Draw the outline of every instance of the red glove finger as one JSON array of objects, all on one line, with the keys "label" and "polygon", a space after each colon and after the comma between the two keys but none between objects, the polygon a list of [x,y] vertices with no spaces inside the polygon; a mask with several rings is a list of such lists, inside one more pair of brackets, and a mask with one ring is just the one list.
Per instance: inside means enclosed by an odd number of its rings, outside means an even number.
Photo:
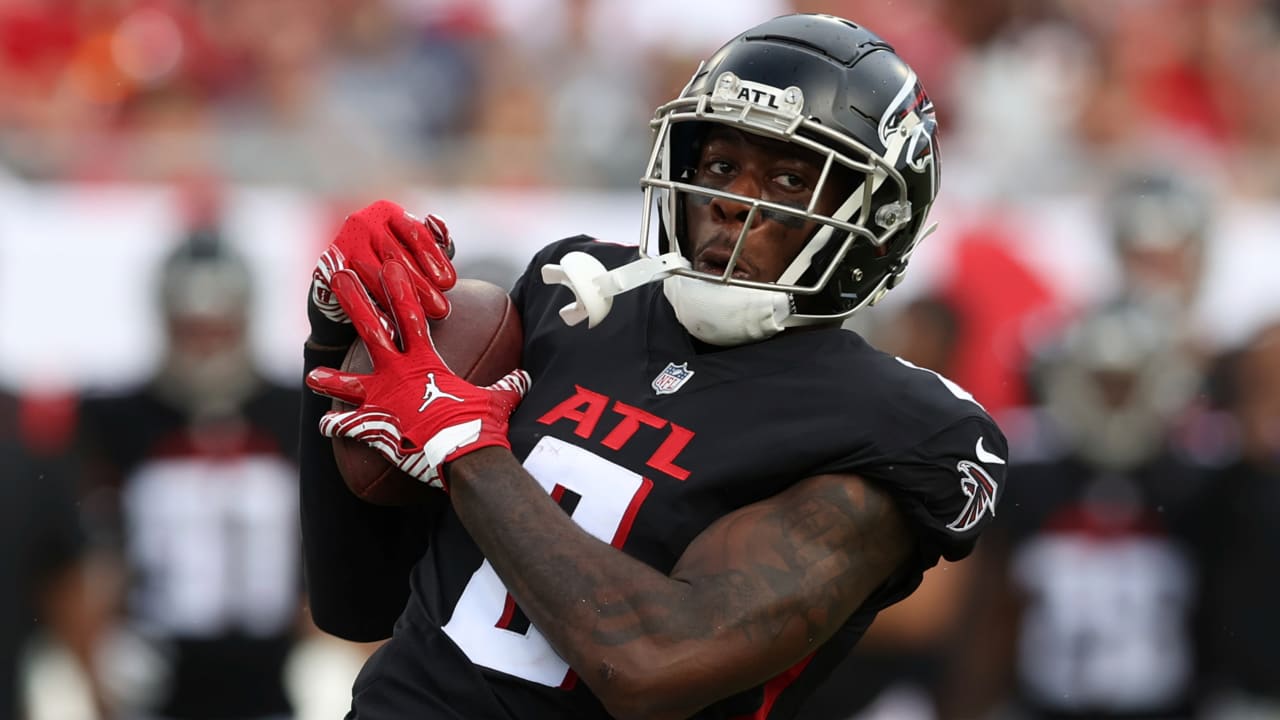
[{"label": "red glove finger", "polygon": [[[409,250],[388,234],[378,236],[375,240],[375,250],[382,261],[382,265],[393,261],[403,264],[413,282],[426,315],[433,319],[442,319],[448,316],[450,309],[450,303],[443,290],[451,288],[456,281],[456,277],[448,278],[448,285],[441,285],[424,275],[417,264],[409,259]],[[379,294],[378,298],[380,302],[386,300],[385,295]]]},{"label": "red glove finger", "polygon": [[325,367],[316,367],[306,375],[306,384],[312,390],[322,395],[340,400],[349,404],[358,406],[363,404],[367,395],[361,375],[342,372]]},{"label": "red glove finger", "polygon": [[422,304],[427,317],[437,320],[447,318],[451,312],[451,303],[445,294],[432,284],[414,281],[419,299]]},{"label": "red glove finger", "polygon": [[[382,262],[369,257],[358,256],[348,260],[344,271],[354,273],[358,282],[366,288],[371,295],[382,293],[378,278],[381,272]],[[375,300],[381,305],[385,303],[387,299],[375,296]],[[331,288],[335,293],[335,300],[337,299],[333,281],[329,280]]]},{"label": "red glove finger", "polygon": [[352,322],[359,336],[364,341],[376,368],[379,355],[399,352],[396,342],[393,328],[379,309],[366,287],[351,270],[343,270],[334,275],[331,282],[335,297]]},{"label": "red glove finger", "polygon": [[393,233],[408,251],[414,261],[405,263],[413,276],[428,317],[440,319],[448,315],[448,300],[440,295],[456,285],[457,273],[451,262],[453,255],[453,242],[446,225],[436,216],[428,214],[425,220],[418,218],[409,212],[402,218],[393,218],[389,225]]},{"label": "red glove finger", "polygon": [[[435,263],[441,265],[443,271],[454,275],[456,280],[456,272],[453,267],[452,261],[455,253],[455,246],[447,225],[438,215],[428,214],[422,222],[431,229],[437,240],[435,247],[426,247]],[[428,261],[427,257],[420,257],[420,261]]]},{"label": "red glove finger", "polygon": [[406,212],[403,216],[390,219],[388,226],[395,237],[410,252],[412,265],[416,265],[433,285],[443,290],[452,289],[458,277],[451,261],[453,243],[446,225],[436,216],[428,214],[424,220]]},{"label": "red glove finger", "polygon": [[[389,308],[396,326],[400,331],[400,337],[404,352],[408,354],[429,354],[438,359],[439,355],[431,338],[428,324],[423,316],[425,313],[408,268],[399,262],[391,261],[384,266],[380,279],[384,293],[389,301]],[[441,359],[440,366],[445,366]]]}]

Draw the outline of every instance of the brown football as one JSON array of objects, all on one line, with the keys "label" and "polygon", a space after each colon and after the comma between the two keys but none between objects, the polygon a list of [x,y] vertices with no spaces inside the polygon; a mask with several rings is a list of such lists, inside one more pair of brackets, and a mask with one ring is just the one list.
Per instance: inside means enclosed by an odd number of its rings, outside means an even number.
[{"label": "brown football", "polygon": [[[457,375],[479,386],[491,384],[520,365],[523,340],[520,318],[508,294],[499,286],[480,280],[460,279],[447,294],[452,308],[448,319],[429,322],[433,341],[442,358]],[[399,470],[375,450],[361,442],[344,438],[334,438],[333,445],[335,460],[349,489],[365,501],[380,505],[404,505],[425,502],[438,491]],[[373,370],[371,360],[363,341],[356,339],[346,356],[341,370],[356,373],[369,373]],[[334,400],[333,410],[349,410],[351,405]]]}]

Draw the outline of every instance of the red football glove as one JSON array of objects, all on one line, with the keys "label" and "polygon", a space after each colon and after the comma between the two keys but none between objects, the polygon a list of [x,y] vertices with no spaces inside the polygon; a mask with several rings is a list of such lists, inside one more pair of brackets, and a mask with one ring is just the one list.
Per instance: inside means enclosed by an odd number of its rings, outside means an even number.
[{"label": "red football glove", "polygon": [[355,338],[348,317],[330,288],[334,273],[350,268],[383,306],[387,307],[380,283],[379,273],[384,263],[393,260],[403,263],[407,269],[428,317],[435,319],[447,316],[450,305],[442,292],[455,286],[457,276],[451,262],[453,244],[445,222],[431,214],[421,221],[393,202],[378,201],[347,217],[332,242],[321,256],[314,271],[309,303],[313,339],[325,345],[345,345]]},{"label": "red football glove", "polygon": [[432,485],[445,488],[441,465],[480,448],[492,446],[511,447],[507,437],[508,419],[529,387],[530,379],[524,370],[515,370],[491,386],[480,388],[456,376],[441,359],[435,348],[411,274],[403,264],[389,260],[381,271],[381,285],[405,350],[399,350],[391,330],[385,327],[369,293],[349,269],[336,273],[331,280],[333,290],[367,346],[375,370],[366,376],[320,367],[309,372],[306,383],[312,390],[357,406],[355,410],[328,413],[321,419],[320,430],[324,436],[353,438],[372,446],[401,470]]}]

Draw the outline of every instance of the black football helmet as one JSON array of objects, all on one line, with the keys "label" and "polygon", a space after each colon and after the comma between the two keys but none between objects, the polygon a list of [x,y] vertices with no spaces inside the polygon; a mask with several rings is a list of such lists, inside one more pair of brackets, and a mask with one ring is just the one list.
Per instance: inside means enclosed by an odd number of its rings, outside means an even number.
[{"label": "black football helmet", "polygon": [[[750,207],[749,212],[798,217],[819,226],[793,263],[776,283],[731,278],[751,220],[745,222],[731,261],[723,273],[709,274],[682,267],[672,273],[709,282],[786,293],[792,310],[782,326],[835,322],[874,302],[900,281],[916,244],[927,232],[926,219],[939,187],[940,163],[934,108],[912,69],[880,37],[848,20],[822,14],[797,14],[775,18],[739,34],[703,63],[677,98],[659,107],[651,123],[655,141],[641,184],[646,197],[640,254],[653,258],[669,252],[688,252],[682,211],[685,197],[727,198]],[[712,122],[805,148],[826,161],[808,207],[792,207],[689,183],[701,140]],[[826,183],[846,181],[855,178],[841,194],[845,201],[829,216],[814,211]],[[651,226],[657,214],[658,232]]]},{"label": "black football helmet", "polygon": [[1128,470],[1152,459],[1161,449],[1177,416],[1188,408],[1199,389],[1200,380],[1195,357],[1181,340],[1177,328],[1148,304],[1123,298],[1096,307],[1067,327],[1058,339],[1039,349],[1032,368],[1032,380],[1040,394],[1042,407],[1056,434],[1067,443],[1073,453],[1096,467],[1119,471]]},{"label": "black football helmet", "polygon": [[157,279],[157,298],[165,323],[167,347],[160,367],[152,383],[152,390],[169,403],[194,418],[233,417],[241,411],[241,404],[257,388],[260,378],[254,367],[249,335],[253,293],[251,270],[246,260],[223,240],[217,225],[193,228],[162,262]]},{"label": "black football helmet", "polygon": [[1111,240],[1116,250],[1121,253],[1151,249],[1159,250],[1183,247],[1196,254],[1200,252],[1208,234],[1212,218],[1212,200],[1208,188],[1200,183],[1190,174],[1153,167],[1148,163],[1141,168],[1124,172],[1118,177],[1106,199],[1105,212],[1110,226]]},{"label": "black football helmet", "polygon": [[165,257],[159,273],[159,305],[167,317],[194,316],[216,316],[246,322],[252,299],[252,277],[247,261],[227,244],[216,226],[192,228],[180,244]]}]

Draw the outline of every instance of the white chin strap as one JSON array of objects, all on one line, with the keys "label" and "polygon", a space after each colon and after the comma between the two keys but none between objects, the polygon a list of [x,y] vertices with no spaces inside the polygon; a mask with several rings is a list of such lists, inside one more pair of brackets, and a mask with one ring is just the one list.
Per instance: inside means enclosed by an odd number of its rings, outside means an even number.
[{"label": "white chin strap", "polygon": [[728,285],[722,285],[695,278],[673,275],[663,281],[664,294],[672,306],[679,321],[691,335],[704,342],[720,346],[734,346],[769,338],[782,331],[791,312],[788,293]]},{"label": "white chin strap", "polygon": [[765,339],[781,332],[791,314],[789,297],[786,293],[720,284],[672,273],[692,266],[678,251],[637,260],[609,271],[595,257],[577,250],[565,255],[559,264],[545,264],[541,270],[543,283],[564,285],[574,293],[574,301],[560,309],[559,314],[568,325],[575,325],[587,319],[589,328],[597,325],[611,310],[613,296],[658,280],[663,280],[664,294],[672,306],[679,322],[697,339],[714,345],[731,346]]}]

